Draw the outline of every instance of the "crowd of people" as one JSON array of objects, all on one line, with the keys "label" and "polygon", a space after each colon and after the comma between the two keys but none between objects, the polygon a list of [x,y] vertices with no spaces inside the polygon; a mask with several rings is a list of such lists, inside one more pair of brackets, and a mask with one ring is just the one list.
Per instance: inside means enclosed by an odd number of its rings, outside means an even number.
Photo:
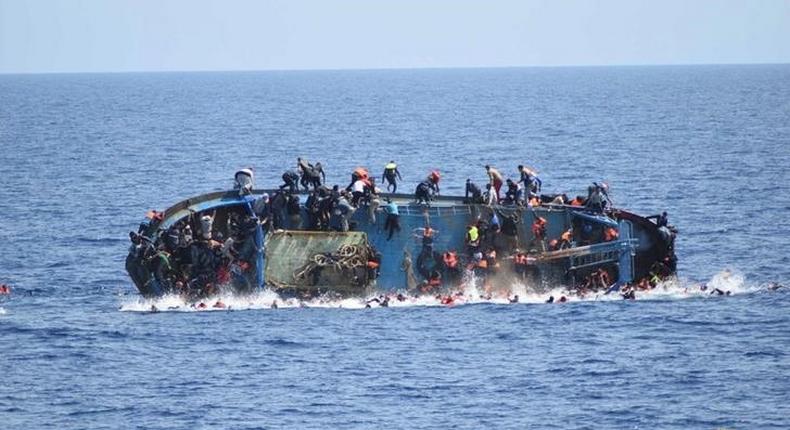
[{"label": "crowd of people", "polygon": [[[174,293],[193,298],[214,295],[220,286],[233,285],[235,291],[251,291],[254,275],[252,269],[256,251],[255,238],[256,218],[242,211],[231,211],[226,215],[222,229],[215,228],[215,215],[204,214],[197,219],[194,214],[177,222],[153,238],[146,237],[142,232],[130,232],[131,247],[129,256],[141,262],[143,267],[151,274],[146,286],[150,291],[158,293]],[[162,212],[153,212],[152,219],[161,218]],[[192,225],[200,225],[199,229],[193,232]]]},{"label": "crowd of people", "polygon": [[[174,224],[156,238],[148,238],[139,233],[130,233],[132,244],[131,255],[140,259],[152,275],[149,286],[156,291],[173,291],[192,296],[211,295],[221,285],[231,282],[238,289],[250,288],[252,267],[256,252],[254,238],[258,225],[265,230],[300,229],[315,231],[348,231],[354,229],[352,218],[357,210],[366,210],[370,224],[376,224],[380,207],[385,217],[383,227],[388,241],[401,231],[399,206],[386,196],[366,169],[358,168],[352,171],[346,188],[326,185],[326,172],[320,162],[312,163],[300,156],[295,167],[282,173],[282,184],[270,195],[266,193],[251,201],[251,212],[240,210],[223,217],[221,229],[213,228],[216,214],[193,215]],[[470,272],[485,280],[498,274],[505,265],[519,278],[535,282],[541,277],[537,268],[538,255],[599,241],[618,240],[618,231],[614,228],[603,229],[601,238],[591,239],[588,232],[576,232],[571,227],[555,238],[547,237],[548,220],[536,215],[531,226],[532,241],[520,245],[518,229],[521,211],[501,211],[501,206],[535,207],[542,205],[567,205],[584,207],[595,212],[603,212],[610,202],[607,185],[594,183],[588,189],[588,194],[570,199],[565,194],[541,195],[542,182],[535,170],[522,164],[517,166],[517,178],[506,178],[496,167],[485,165],[488,180],[484,191],[470,179],[466,180],[464,200],[469,204],[484,204],[490,207],[489,215],[480,217],[465,229],[465,250],[436,251],[433,246],[434,230],[427,226],[419,232],[422,246],[414,267],[423,279],[416,288],[424,292],[433,292],[443,286],[457,284],[465,272]],[[440,195],[441,173],[433,170],[418,184],[413,197],[418,204],[429,205]],[[578,290],[580,295],[609,286],[615,274],[604,267],[583,276]],[[381,180],[388,192],[396,192],[404,177],[393,159],[384,166]],[[253,169],[241,169],[236,175],[236,187],[241,195],[253,193]],[[666,212],[656,221],[666,227]]]}]

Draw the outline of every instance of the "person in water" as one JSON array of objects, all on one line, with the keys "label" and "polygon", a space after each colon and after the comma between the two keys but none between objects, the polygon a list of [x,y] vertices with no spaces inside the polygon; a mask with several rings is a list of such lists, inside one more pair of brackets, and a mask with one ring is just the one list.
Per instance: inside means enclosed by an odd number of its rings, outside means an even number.
[{"label": "person in water", "polygon": [[398,169],[396,164],[393,160],[389,160],[391,161],[385,165],[384,171],[382,177],[382,181],[386,181],[387,185],[387,190],[393,193],[397,193],[397,180],[402,180],[401,174]]}]

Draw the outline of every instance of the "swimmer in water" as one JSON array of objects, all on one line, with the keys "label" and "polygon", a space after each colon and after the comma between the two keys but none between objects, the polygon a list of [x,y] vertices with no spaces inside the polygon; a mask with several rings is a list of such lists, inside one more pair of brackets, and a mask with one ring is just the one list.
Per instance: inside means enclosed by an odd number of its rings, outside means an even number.
[{"label": "swimmer in water", "polygon": [[545,303],[554,303],[554,298],[552,294],[546,301]]},{"label": "swimmer in water", "polygon": [[515,296],[511,299],[509,299],[509,302],[512,303],[518,303],[519,301],[519,296],[517,295],[513,295]]}]

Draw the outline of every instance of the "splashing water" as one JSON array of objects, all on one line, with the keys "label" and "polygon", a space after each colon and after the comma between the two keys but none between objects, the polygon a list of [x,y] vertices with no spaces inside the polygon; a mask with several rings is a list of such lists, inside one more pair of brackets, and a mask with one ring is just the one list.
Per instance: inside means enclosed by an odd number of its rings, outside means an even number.
[{"label": "splashing water", "polygon": [[[119,310],[129,312],[158,312],[169,311],[180,312],[294,308],[330,308],[359,309],[381,307],[448,306],[485,303],[496,304],[543,304],[552,296],[555,303],[561,303],[561,298],[565,297],[565,302],[614,301],[624,299],[619,292],[606,293],[602,291],[579,296],[562,285],[540,292],[522,284],[514,284],[489,290],[481,289],[477,281],[464,282],[463,288],[435,295],[413,295],[402,292],[384,292],[365,297],[338,298],[318,297],[305,300],[297,298],[284,298],[272,291],[266,290],[249,295],[224,294],[195,302],[187,301],[179,295],[169,295],[153,299],[138,298],[122,302]],[[717,273],[705,284],[677,278],[672,278],[658,284],[654,289],[636,292],[636,300],[674,300],[754,293],[766,289],[765,285],[749,285],[742,274],[726,269]]]}]

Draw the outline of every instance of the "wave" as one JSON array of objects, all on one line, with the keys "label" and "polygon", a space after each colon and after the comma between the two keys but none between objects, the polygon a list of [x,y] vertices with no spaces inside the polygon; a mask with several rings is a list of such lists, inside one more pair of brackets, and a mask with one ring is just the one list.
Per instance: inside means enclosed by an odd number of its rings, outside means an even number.
[{"label": "wave", "polygon": [[[437,295],[422,295],[416,296],[401,292],[380,293],[366,297],[338,298],[321,297],[304,300],[297,298],[284,298],[272,291],[266,290],[249,295],[239,295],[225,294],[195,302],[186,301],[182,296],[170,295],[152,299],[138,298],[126,298],[121,302],[119,310],[126,312],[183,312],[294,308],[328,308],[351,309],[443,306],[448,307],[483,303],[500,305],[525,304],[546,304],[552,297],[554,304],[603,301],[621,301],[624,297],[618,292],[605,293],[599,292],[580,296],[561,286],[538,292],[522,284],[502,285],[487,289],[473,281],[465,283],[463,288]],[[702,283],[673,278],[660,283],[653,289],[636,292],[634,300],[661,301],[694,298],[710,298],[753,293],[775,289],[777,284],[752,285],[747,283],[743,275],[732,270],[726,269],[717,273],[707,282]]]}]

